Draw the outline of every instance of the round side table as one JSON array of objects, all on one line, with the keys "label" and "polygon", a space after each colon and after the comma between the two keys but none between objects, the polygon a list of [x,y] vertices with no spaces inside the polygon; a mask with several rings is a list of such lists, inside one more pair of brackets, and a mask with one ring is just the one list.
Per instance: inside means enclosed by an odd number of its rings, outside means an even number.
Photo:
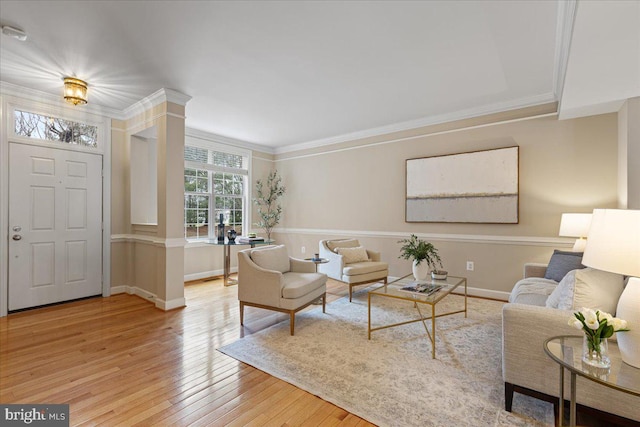
[{"label": "round side table", "polygon": [[640,369],[631,366],[623,362],[621,358],[615,342],[610,340],[608,344],[611,367],[607,369],[590,367],[582,362],[583,336],[555,336],[545,341],[544,350],[547,355],[560,366],[559,415],[558,426],[562,425],[564,412],[564,368],[570,372],[571,389],[570,404],[570,427],[575,427],[576,417],[576,375],[580,376],[613,389],[636,396],[640,396]]},{"label": "round side table", "polygon": [[305,258],[306,261],[310,261],[314,263],[316,268],[316,273],[317,271],[319,263],[320,264],[324,264],[329,262],[329,260],[324,258]]}]

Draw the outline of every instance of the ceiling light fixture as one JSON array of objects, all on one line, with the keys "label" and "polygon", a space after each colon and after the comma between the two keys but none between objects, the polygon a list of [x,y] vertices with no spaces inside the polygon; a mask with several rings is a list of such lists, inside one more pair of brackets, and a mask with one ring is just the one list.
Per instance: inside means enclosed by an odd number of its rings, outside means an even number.
[{"label": "ceiling light fixture", "polygon": [[25,41],[27,38],[27,34],[23,31],[19,29],[13,27],[7,26],[2,26],[2,33],[9,36],[14,38],[20,41]]},{"label": "ceiling light fixture", "polygon": [[79,79],[71,77],[64,77],[64,100],[74,105],[83,105],[87,103],[87,83]]}]

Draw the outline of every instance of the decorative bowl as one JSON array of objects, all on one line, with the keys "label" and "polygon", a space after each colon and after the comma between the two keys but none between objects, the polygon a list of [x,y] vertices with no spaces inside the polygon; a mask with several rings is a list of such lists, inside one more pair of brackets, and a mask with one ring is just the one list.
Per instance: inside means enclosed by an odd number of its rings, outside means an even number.
[{"label": "decorative bowl", "polygon": [[431,275],[432,279],[437,280],[444,280],[447,278],[448,272],[443,270],[433,270],[435,271],[431,271]]}]

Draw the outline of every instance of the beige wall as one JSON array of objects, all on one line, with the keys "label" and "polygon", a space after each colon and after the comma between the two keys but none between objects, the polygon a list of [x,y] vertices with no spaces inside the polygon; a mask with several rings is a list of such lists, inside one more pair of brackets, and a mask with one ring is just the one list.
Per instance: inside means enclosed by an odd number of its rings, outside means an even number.
[{"label": "beige wall", "polygon": [[[433,134],[433,127],[411,131],[410,137],[405,133],[375,138],[377,144],[367,145],[368,140],[350,142],[325,148],[323,153],[317,149],[276,156],[275,166],[281,173],[288,190],[284,200],[283,220],[275,236],[278,241],[287,244],[291,255],[305,257],[317,251],[318,241],[323,238],[356,235],[368,246],[383,253],[383,258],[390,263],[392,277],[410,272],[410,262],[397,259],[398,247],[397,240],[414,232],[432,240],[440,250],[446,268],[451,274],[468,276],[470,286],[492,291],[508,292],[521,274],[523,263],[527,261],[545,262],[554,248],[568,249],[573,244],[571,240],[557,238],[560,217],[563,212],[591,212],[594,207],[611,208],[617,205],[617,114],[610,114],[560,122],[553,116]],[[475,224],[407,223],[404,219],[405,159],[503,147],[520,146],[520,175],[519,224]],[[475,262],[475,272],[465,271],[467,259]],[[303,245],[307,253],[300,253]],[[489,296],[499,294],[484,292]]]}]

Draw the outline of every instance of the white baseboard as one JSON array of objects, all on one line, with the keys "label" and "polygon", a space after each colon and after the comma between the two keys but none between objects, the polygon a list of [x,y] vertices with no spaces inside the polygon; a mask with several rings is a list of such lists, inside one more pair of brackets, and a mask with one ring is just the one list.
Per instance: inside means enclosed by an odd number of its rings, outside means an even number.
[{"label": "white baseboard", "polygon": [[154,294],[138,287],[132,286],[123,285],[119,286],[111,287],[111,294],[113,295],[121,293],[125,293],[138,296],[144,299],[154,303],[155,306],[160,309],[166,311],[186,306],[186,300],[184,297],[166,301],[160,299]]},{"label": "white baseboard", "polygon": [[186,307],[186,299],[184,297],[166,301],[158,299],[155,300],[155,306],[160,309],[165,311],[172,310],[177,308]]},{"label": "white baseboard", "polygon": [[[509,296],[510,292],[490,290],[480,288],[468,287],[467,290],[468,295],[477,297],[488,298],[497,300],[508,301]],[[453,294],[462,294],[464,293],[457,290]]]},{"label": "white baseboard", "polygon": [[125,285],[120,285],[122,286],[112,286],[111,289],[111,295],[113,295],[123,293],[127,293],[127,288],[129,288]]},{"label": "white baseboard", "polygon": [[[221,269],[216,270],[212,270],[201,272],[184,275],[184,280],[185,282],[218,276],[222,276],[225,272]],[[237,267],[231,267],[230,272],[233,273],[237,273]]]}]

